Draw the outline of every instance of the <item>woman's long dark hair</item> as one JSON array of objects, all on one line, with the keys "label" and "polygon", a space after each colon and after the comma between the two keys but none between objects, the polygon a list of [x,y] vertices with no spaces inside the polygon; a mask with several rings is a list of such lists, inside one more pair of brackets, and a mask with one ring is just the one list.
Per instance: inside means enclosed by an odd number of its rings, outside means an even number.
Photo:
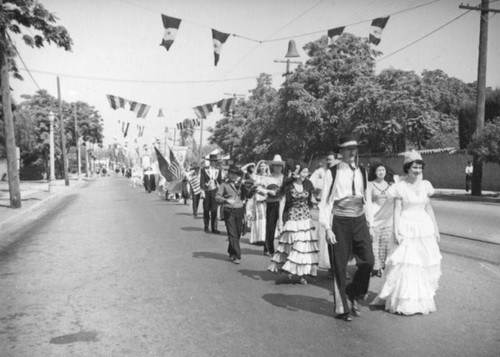
[{"label": "woman's long dark hair", "polygon": [[382,167],[386,168],[386,174],[384,178],[384,180],[388,182],[389,183],[394,183],[394,175],[392,169],[388,166],[380,162],[378,162],[371,165],[370,168],[368,175],[368,181],[373,181],[377,178],[376,173],[377,168]]},{"label": "woman's long dark hair", "polygon": [[[280,191],[282,195],[285,195],[285,211],[289,208],[292,198],[291,190],[295,181],[297,177],[292,176],[284,179],[283,184]],[[304,191],[306,191],[309,193],[308,198],[308,204],[309,208],[313,207],[312,198],[314,190],[314,186],[310,180],[306,178],[303,182]],[[305,163],[301,162],[296,162],[294,167],[298,167],[298,174],[308,167]],[[291,171],[295,173],[295,169]]]}]

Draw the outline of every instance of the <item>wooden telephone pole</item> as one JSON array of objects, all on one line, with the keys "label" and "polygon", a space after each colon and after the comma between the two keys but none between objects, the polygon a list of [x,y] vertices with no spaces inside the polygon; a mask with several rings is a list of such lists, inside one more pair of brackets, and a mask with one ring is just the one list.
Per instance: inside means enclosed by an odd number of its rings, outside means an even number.
[{"label": "wooden telephone pole", "polygon": [[[460,5],[459,8],[464,9],[480,11],[481,16],[480,21],[479,51],[478,62],[477,90],[476,109],[476,116],[475,120],[476,124],[476,132],[481,131],[484,127],[485,106],[486,90],[487,47],[488,37],[488,16],[490,12],[499,13],[500,10],[493,9],[489,9],[489,0],[481,0],[481,6]],[[471,194],[475,196],[481,196],[482,184],[482,163],[477,155],[474,155],[473,160],[473,166],[472,187]]]}]

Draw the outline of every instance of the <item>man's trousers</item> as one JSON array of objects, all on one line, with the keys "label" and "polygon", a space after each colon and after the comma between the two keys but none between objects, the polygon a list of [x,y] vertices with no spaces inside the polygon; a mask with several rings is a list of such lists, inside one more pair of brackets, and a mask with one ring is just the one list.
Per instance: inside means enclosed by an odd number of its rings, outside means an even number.
[{"label": "man's trousers", "polygon": [[[370,275],[374,264],[374,259],[369,231],[366,220],[365,215],[357,217],[351,217],[333,216],[332,229],[336,237],[337,243],[333,245],[329,245],[329,249],[332,256],[332,274],[334,285],[333,295],[334,295],[335,314],[343,314],[350,311],[347,300],[347,298],[362,299],[368,291]],[[357,270],[350,284],[346,285],[346,277],[347,265],[352,253],[356,260]]]},{"label": "man's trousers", "polygon": [[228,237],[228,248],[227,253],[232,257],[236,257],[237,259],[241,259],[240,240],[241,235],[242,231],[242,222],[244,214],[244,208],[224,208],[224,218],[226,226]]},{"label": "man's trousers", "polygon": [[218,205],[215,198],[218,190],[212,190],[210,191],[205,191],[205,197],[203,202],[204,218],[204,226],[206,230],[209,225],[209,221],[211,224],[211,230],[213,231],[217,230],[217,213]]},{"label": "man's trousers", "polygon": [[265,246],[264,250],[272,255],[275,252],[274,245],[275,234],[277,223],[279,216],[279,202],[268,202],[266,209],[266,237]]}]

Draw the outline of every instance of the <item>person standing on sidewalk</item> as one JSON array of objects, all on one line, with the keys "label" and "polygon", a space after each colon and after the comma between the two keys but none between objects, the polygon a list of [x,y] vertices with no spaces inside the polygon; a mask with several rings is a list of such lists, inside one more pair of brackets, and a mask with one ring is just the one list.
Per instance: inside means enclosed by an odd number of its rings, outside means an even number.
[{"label": "person standing on sidewalk", "polygon": [[221,232],[217,230],[217,210],[218,206],[215,197],[219,186],[222,182],[222,171],[219,166],[220,160],[217,154],[210,154],[209,159],[210,165],[202,169],[200,174],[201,198],[203,198],[204,224],[205,233],[209,231],[209,222],[211,225],[211,229],[212,233],[218,234]]},{"label": "person standing on sidewalk", "polygon": [[[350,312],[355,316],[360,316],[359,300],[363,299],[368,290],[370,277],[374,262],[368,224],[364,212],[364,202],[367,179],[365,170],[357,165],[357,158],[358,144],[355,138],[349,137],[340,138],[338,147],[342,156],[342,161],[329,169],[326,173],[319,210],[319,223],[325,228],[327,240],[332,258],[332,275],[334,286],[333,290],[335,317],[347,321],[351,321]],[[346,285],[346,277],[347,265],[351,254],[356,258],[357,270],[350,284]],[[349,308],[348,301],[352,304]]]},{"label": "person standing on sidewalk", "polygon": [[226,226],[228,237],[228,251],[229,257],[235,264],[239,264],[241,259],[240,239],[242,231],[242,223],[245,211],[244,206],[244,199],[251,197],[251,191],[247,190],[245,185],[243,185],[240,179],[243,173],[238,167],[233,165],[229,168],[227,180],[218,187],[216,195],[216,201],[220,204],[224,204],[223,216]]},{"label": "person standing on sidewalk", "polygon": [[271,172],[266,181],[268,184],[267,188],[266,209],[266,233],[265,254],[271,256],[275,254],[274,241],[276,234],[276,228],[279,215],[279,206],[280,198],[278,194],[279,190],[283,183],[283,170],[285,166],[285,162],[282,160],[280,155],[275,155],[272,161],[267,162],[270,168]]},{"label": "person standing on sidewalk", "polygon": [[469,161],[465,169],[465,191],[468,193],[471,187],[472,178],[473,170],[473,166],[471,162]]}]

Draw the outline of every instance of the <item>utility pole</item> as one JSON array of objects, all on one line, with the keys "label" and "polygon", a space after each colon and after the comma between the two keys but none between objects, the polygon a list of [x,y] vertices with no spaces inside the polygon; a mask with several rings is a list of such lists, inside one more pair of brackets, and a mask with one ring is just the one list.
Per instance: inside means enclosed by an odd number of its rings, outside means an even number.
[{"label": "utility pole", "polygon": [[75,139],[77,150],[77,166],[78,166],[77,170],[78,180],[80,180],[81,172],[81,156],[80,141],[77,123],[77,111],[76,102],[74,105],[74,113]]},{"label": "utility pole", "polygon": [[[499,13],[500,10],[493,9],[489,9],[489,0],[481,0],[481,6],[460,5],[459,8],[464,9],[480,11],[480,26],[479,47],[478,66],[477,87],[476,110],[476,119],[475,117],[476,127],[475,132],[481,131],[484,127],[486,88],[487,49],[488,35],[488,16],[490,12]],[[473,170],[471,194],[474,196],[481,196],[482,186],[482,168],[483,164],[477,155],[473,155]]]},{"label": "utility pole", "polygon": [[60,91],[60,83],[59,76],[57,76],[57,80],[58,98],[59,106],[60,128],[61,136],[62,152],[64,172],[65,185],[69,187],[68,166],[66,148],[66,141],[64,125],[63,118],[62,105],[62,101]]},{"label": "utility pole", "polygon": [[16,150],[13,117],[11,105],[11,96],[9,80],[7,51],[8,43],[6,36],[6,30],[5,26],[0,26],[0,46],[6,46],[3,48],[0,47],[0,77],[4,124],[5,142],[7,154],[7,165],[10,201],[10,208],[21,208],[21,203],[20,186]]}]

